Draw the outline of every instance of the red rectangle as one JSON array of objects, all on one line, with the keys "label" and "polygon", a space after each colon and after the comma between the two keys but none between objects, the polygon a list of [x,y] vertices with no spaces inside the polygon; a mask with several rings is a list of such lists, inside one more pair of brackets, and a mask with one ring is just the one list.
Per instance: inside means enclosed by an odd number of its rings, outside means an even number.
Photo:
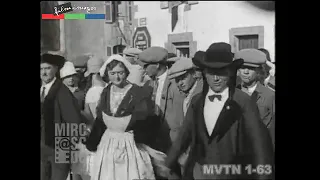
[{"label": "red rectangle", "polygon": [[57,15],[51,14],[42,14],[42,19],[64,19],[64,14]]}]

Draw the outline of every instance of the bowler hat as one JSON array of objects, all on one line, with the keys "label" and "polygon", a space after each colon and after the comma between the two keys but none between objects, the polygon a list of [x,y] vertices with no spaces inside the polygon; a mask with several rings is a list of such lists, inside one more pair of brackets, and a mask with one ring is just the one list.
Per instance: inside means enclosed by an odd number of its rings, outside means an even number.
[{"label": "bowler hat", "polygon": [[217,42],[219,43],[215,43],[211,44],[204,54],[201,51],[195,54],[195,56],[193,59],[193,63],[200,68],[213,68],[217,69],[226,67],[231,65],[236,68],[238,68],[243,64],[243,60],[240,59],[238,60],[233,61],[233,54],[231,51],[231,45],[223,42]]},{"label": "bowler hat", "polygon": [[51,54],[46,53],[42,55],[41,56],[40,64],[42,63],[46,63],[57,66],[60,70],[62,68],[66,60],[65,59],[63,56]]}]

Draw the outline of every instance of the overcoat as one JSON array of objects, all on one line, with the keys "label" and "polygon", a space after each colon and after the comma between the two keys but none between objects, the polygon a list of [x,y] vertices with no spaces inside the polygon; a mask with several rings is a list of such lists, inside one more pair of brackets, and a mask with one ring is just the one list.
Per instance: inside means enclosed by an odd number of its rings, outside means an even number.
[{"label": "overcoat", "polygon": [[[257,82],[256,90],[252,93],[251,98],[257,104],[259,111],[260,117],[262,121],[266,126],[268,129],[272,139],[274,145],[275,139],[275,92],[270,89],[269,88],[264,86],[259,82]],[[241,89],[241,85],[239,85],[238,88]]]},{"label": "overcoat", "polygon": [[[258,176],[254,173],[250,175],[244,168],[249,165],[256,169],[258,165],[269,166],[273,167],[274,157],[271,138],[266,127],[262,122],[260,118],[257,106],[250,98],[247,94],[236,88],[230,88],[229,97],[224,106],[219,116],[213,131],[211,135],[208,134],[205,123],[203,112],[207,90],[202,93],[195,96],[192,101],[189,108],[182,128],[176,141],[170,149],[166,162],[167,167],[172,168],[181,154],[191,145],[191,148],[183,176],[183,179],[204,179],[208,178],[213,179],[258,179],[269,178],[273,175],[267,169],[264,174]],[[230,173],[214,174],[207,175],[203,173],[202,168],[204,164],[211,165],[229,165],[227,164],[241,165],[242,173],[235,175]]]},{"label": "overcoat", "polygon": [[[56,79],[49,91],[43,103],[41,111],[42,122],[42,131],[44,130],[45,141],[45,145],[49,146],[51,148],[55,149],[55,124],[68,123],[72,123],[79,124],[85,122],[85,120],[81,113],[81,111],[77,100],[69,89],[58,79]],[[78,137],[80,132],[78,132]]]}]

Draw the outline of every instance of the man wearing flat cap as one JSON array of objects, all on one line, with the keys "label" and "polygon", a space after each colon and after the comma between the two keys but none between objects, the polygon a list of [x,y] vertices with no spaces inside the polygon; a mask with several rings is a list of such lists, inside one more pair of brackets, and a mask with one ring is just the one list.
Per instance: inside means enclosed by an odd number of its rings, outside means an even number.
[{"label": "man wearing flat cap", "polygon": [[249,95],[254,102],[256,102],[259,109],[260,117],[262,121],[266,126],[268,128],[274,144],[274,138],[275,134],[274,130],[275,116],[275,93],[271,90],[260,83],[259,78],[264,74],[262,66],[266,63],[266,55],[262,52],[256,49],[245,49],[238,51],[235,55],[234,59],[243,59],[244,63],[239,70],[239,74],[242,81],[241,85],[237,86],[241,90]]},{"label": "man wearing flat cap", "polygon": [[147,76],[144,76],[145,72],[142,66],[139,65],[138,61],[138,55],[142,52],[140,49],[134,48],[128,48],[124,50],[123,55],[131,64],[130,71],[131,72],[128,77],[127,80],[131,82],[132,83],[136,84],[139,86],[143,86],[145,82],[146,82],[148,78],[144,78]]},{"label": "man wearing flat cap", "polygon": [[[255,179],[270,178],[272,173],[273,157],[272,141],[267,129],[263,124],[259,116],[257,105],[251,100],[249,96],[240,90],[235,88],[235,75],[237,70],[244,61],[238,60],[233,61],[233,56],[230,45],[226,43],[213,43],[206,52],[204,59],[195,59],[194,64],[203,70],[204,84],[203,91],[192,99],[183,124],[178,137],[169,151],[166,161],[166,165],[170,169],[180,156],[190,146],[189,156],[186,164],[183,179]],[[235,174],[224,171],[220,173],[212,173],[204,171],[211,165],[225,165],[230,164],[240,165],[242,170],[240,174]],[[245,166],[249,164],[255,167],[262,165],[267,169],[263,175],[251,175],[245,171]],[[168,176],[172,172],[168,170]]]},{"label": "man wearing flat cap", "polygon": [[40,67],[40,77],[42,81],[42,85],[40,89],[41,117],[41,180],[66,180],[67,177],[70,170],[70,163],[60,163],[55,162],[55,126],[64,123],[69,123],[80,124],[82,120],[80,109],[75,98],[69,90],[61,81],[57,76],[60,69],[64,66],[65,60],[62,56],[49,54],[44,54],[41,56]]},{"label": "man wearing flat cap", "polygon": [[[168,122],[170,129],[170,134],[171,140],[173,143],[176,139],[182,126],[186,113],[192,98],[197,94],[201,93],[203,86],[203,81],[201,77],[201,79],[196,76],[195,66],[190,58],[179,57],[179,59],[172,66],[169,71],[169,78],[174,80],[173,84],[174,85],[170,86],[169,92],[173,98],[168,100],[167,103],[166,121]],[[181,170],[183,173],[183,168],[185,163],[188,156],[188,149],[179,159],[179,163],[181,166]],[[194,58],[198,58],[197,57],[200,53],[196,53]]]},{"label": "man wearing flat cap", "polygon": [[168,51],[161,47],[154,46],[149,48],[145,50],[139,54],[140,65],[144,67],[146,73],[151,79],[144,84],[143,89],[146,95],[150,97],[149,106],[152,110],[152,116],[154,117],[155,125],[158,129],[158,132],[155,132],[156,140],[154,143],[154,148],[166,153],[171,146],[170,129],[168,123],[165,119],[168,108],[167,103],[168,100],[173,98],[168,90],[172,83],[168,77],[168,71],[166,62],[168,55]]}]

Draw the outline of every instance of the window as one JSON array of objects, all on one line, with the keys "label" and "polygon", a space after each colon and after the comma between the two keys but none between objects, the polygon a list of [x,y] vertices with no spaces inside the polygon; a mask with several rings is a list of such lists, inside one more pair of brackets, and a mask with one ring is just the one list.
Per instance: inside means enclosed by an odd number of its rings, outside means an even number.
[{"label": "window", "polygon": [[113,47],[113,54],[118,54],[123,52],[123,50],[127,47],[123,45],[117,45]]},{"label": "window", "polygon": [[113,10],[114,12],[114,7],[112,1],[105,1],[105,9],[106,19],[106,23],[113,23],[114,21],[114,14]]},{"label": "window", "polygon": [[187,59],[190,55],[190,51],[189,42],[176,42],[172,44],[174,45],[176,49],[176,53],[178,57],[187,57]]},{"label": "window", "polygon": [[177,47],[176,49],[176,53],[177,57],[184,57],[189,58],[190,56],[190,52],[189,48],[181,48]]},{"label": "window", "polygon": [[232,50],[234,53],[242,49],[251,48],[263,48],[264,46],[264,27],[262,26],[253,26],[249,27],[245,27],[235,28],[230,29],[229,34],[229,40],[231,47],[232,45]]},{"label": "window", "polygon": [[258,35],[245,35],[243,36],[238,36],[239,42],[239,50],[251,48],[257,49],[259,48],[258,41]]},{"label": "window", "polygon": [[187,33],[169,34],[168,37],[168,41],[169,42],[165,43],[165,48],[170,52],[177,54],[178,57],[185,57],[189,58],[194,56],[194,55],[197,50],[197,42],[193,40],[193,33],[191,32],[185,32]]},{"label": "window", "polygon": [[129,22],[133,21],[132,20],[132,1],[129,1],[128,11],[129,15]]},{"label": "window", "polygon": [[107,56],[111,56],[112,54],[111,49],[112,51],[111,47],[108,46],[107,49]]},{"label": "window", "polygon": [[[41,51],[60,51],[60,20],[41,20]],[[41,4],[41,14],[53,14],[53,7],[58,5],[58,2],[56,1],[42,1]]]}]

